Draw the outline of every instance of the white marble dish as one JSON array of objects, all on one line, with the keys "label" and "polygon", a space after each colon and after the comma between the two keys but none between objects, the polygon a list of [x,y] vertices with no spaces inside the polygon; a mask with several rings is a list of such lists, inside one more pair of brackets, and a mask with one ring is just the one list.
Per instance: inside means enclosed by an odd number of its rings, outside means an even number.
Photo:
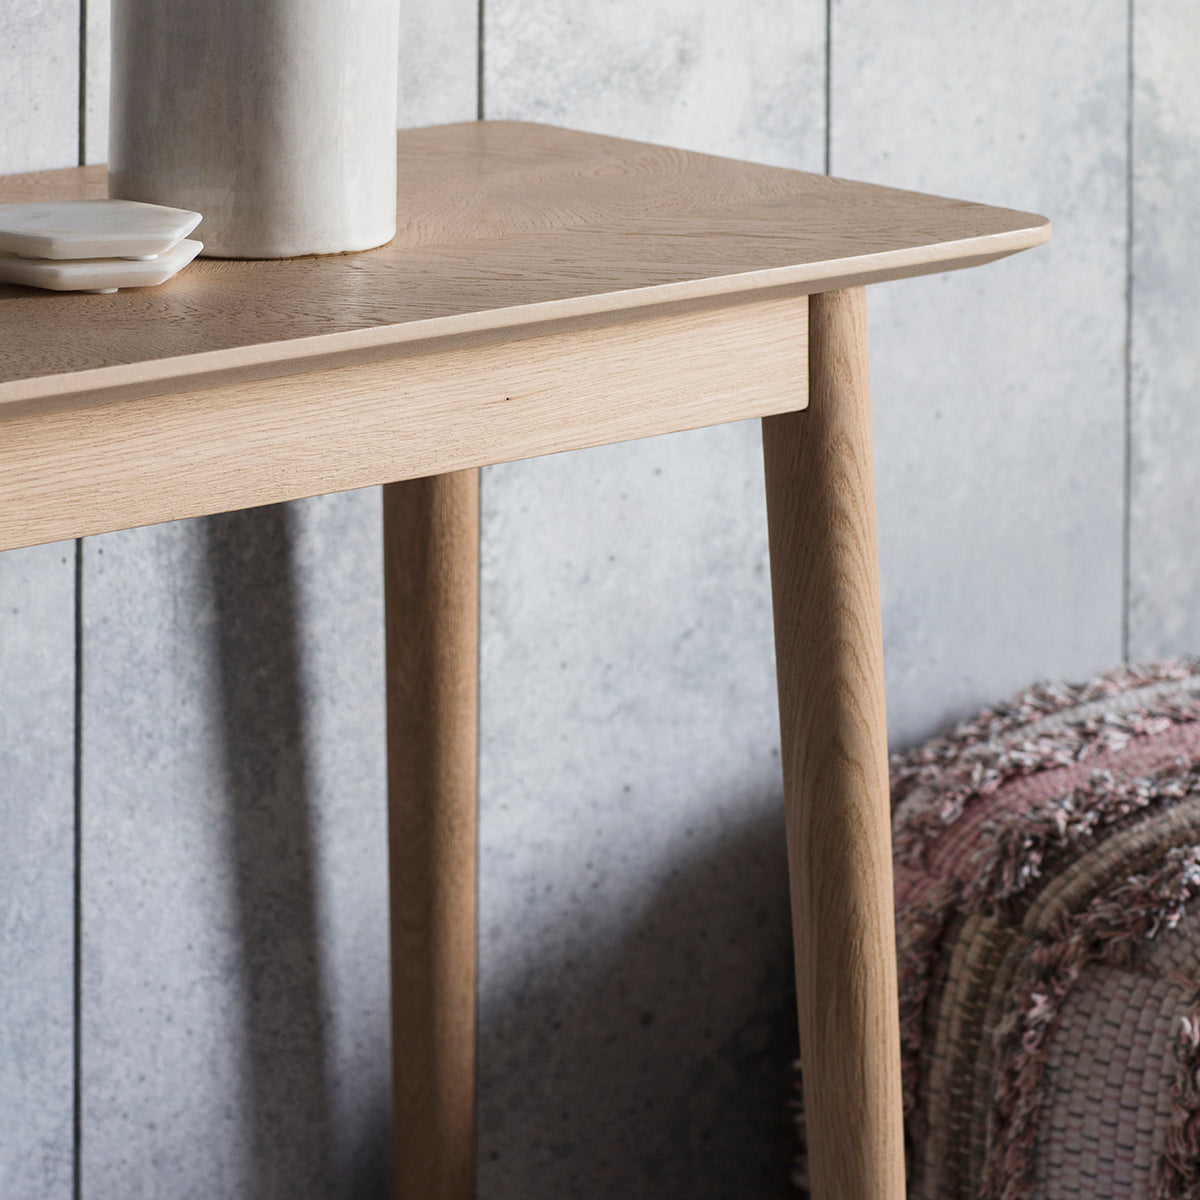
[{"label": "white marble dish", "polygon": [[118,258],[93,258],[74,261],[24,257],[0,252],[0,281],[59,291],[114,291],[120,288],[157,286],[170,278],[190,262],[204,248],[199,241],[183,239],[165,253],[146,259]]},{"label": "white marble dish", "polygon": [[96,199],[0,205],[0,251],[41,260],[89,260],[109,258],[141,258],[164,255],[184,239],[202,219],[198,212],[120,199]]}]

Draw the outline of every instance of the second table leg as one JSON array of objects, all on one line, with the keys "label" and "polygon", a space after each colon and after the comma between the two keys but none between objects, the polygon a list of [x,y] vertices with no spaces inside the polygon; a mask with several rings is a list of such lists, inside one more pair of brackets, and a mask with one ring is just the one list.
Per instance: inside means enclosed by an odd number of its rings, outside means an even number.
[{"label": "second table leg", "polygon": [[395,1193],[397,1200],[471,1200],[474,1182],[476,901],[476,771],[478,668],[478,470],[467,471],[386,485],[383,490],[386,635]]},{"label": "second table leg", "polygon": [[789,864],[808,1154],[813,1200],[904,1200],[904,1175],[897,986],[887,762],[864,291],[858,288],[809,297],[809,409],[763,419],[763,428]]}]

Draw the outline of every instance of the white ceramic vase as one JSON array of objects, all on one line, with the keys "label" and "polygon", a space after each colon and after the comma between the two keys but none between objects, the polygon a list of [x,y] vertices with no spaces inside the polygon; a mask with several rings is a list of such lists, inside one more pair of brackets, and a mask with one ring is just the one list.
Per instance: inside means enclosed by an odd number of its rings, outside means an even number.
[{"label": "white ceramic vase", "polygon": [[273,258],[363,250],[392,240],[396,221],[395,139],[399,0],[112,0],[112,72],[109,159],[109,196],[199,211],[204,217],[196,233],[208,257]]}]

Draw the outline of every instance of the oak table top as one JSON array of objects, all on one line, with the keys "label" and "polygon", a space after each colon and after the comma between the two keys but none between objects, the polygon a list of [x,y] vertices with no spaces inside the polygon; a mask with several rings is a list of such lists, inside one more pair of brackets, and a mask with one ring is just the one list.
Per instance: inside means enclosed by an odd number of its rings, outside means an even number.
[{"label": "oak table top", "polygon": [[[1036,215],[530,123],[500,121],[407,130],[398,133],[398,236],[387,246],[363,253],[269,261],[201,260],[163,287],[126,290],[112,297],[41,292],[0,284],[0,412],[88,393],[179,389],[200,376],[210,383],[253,365],[281,374],[353,358],[357,352],[475,332],[673,303],[789,290],[795,295],[974,265],[1044,242],[1050,223]],[[0,202],[105,196],[105,168],[93,166],[0,178]]]}]

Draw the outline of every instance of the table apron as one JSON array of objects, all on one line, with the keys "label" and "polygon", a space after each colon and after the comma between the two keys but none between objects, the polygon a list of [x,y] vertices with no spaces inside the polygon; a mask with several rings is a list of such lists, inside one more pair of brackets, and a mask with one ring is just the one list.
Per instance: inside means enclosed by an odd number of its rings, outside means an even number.
[{"label": "table apron", "polygon": [[0,422],[0,550],[190,517],[801,409],[807,404],[807,297],[788,295],[700,309],[692,307],[570,325],[517,339],[411,350],[382,361],[12,418]]}]

